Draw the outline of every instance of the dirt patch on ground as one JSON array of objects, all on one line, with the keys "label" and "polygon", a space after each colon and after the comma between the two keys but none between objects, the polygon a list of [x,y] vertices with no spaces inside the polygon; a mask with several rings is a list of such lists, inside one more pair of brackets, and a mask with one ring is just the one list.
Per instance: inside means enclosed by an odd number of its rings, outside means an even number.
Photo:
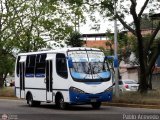
[{"label": "dirt patch on ground", "polygon": [[5,88],[1,88],[0,91],[0,97],[15,97],[14,87],[3,87]]}]

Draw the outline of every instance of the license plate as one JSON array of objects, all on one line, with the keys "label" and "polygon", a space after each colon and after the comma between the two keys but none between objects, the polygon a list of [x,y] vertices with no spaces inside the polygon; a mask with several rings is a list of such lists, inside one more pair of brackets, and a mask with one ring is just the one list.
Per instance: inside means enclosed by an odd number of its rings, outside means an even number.
[{"label": "license plate", "polygon": [[95,99],[91,99],[91,102],[96,102],[98,100]]},{"label": "license plate", "polygon": [[137,90],[139,88],[137,86],[133,86],[132,88],[133,90]]}]

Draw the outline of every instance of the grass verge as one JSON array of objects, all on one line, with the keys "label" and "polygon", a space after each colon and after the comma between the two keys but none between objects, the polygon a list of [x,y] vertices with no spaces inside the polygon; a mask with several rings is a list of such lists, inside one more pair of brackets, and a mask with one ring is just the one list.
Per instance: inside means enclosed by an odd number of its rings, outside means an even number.
[{"label": "grass verge", "polygon": [[113,97],[113,103],[123,103],[134,104],[138,104],[149,105],[147,104],[152,105],[160,105],[160,89],[156,89],[158,90],[153,90],[147,92],[149,93],[145,94],[141,94],[138,92],[127,92],[119,95],[121,96],[118,98]]},{"label": "grass verge", "polygon": [[15,97],[14,88],[15,87],[3,87],[5,88],[1,88],[0,91],[0,97]]}]

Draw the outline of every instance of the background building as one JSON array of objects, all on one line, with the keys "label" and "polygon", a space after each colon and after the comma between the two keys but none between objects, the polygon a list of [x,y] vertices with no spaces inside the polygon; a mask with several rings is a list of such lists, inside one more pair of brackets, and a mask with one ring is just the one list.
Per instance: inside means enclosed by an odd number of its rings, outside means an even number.
[{"label": "background building", "polygon": [[96,33],[94,34],[82,34],[82,38],[85,42],[84,46],[89,47],[103,48],[105,49],[109,48],[106,46],[106,41],[109,41],[109,39],[106,34],[107,33]]}]

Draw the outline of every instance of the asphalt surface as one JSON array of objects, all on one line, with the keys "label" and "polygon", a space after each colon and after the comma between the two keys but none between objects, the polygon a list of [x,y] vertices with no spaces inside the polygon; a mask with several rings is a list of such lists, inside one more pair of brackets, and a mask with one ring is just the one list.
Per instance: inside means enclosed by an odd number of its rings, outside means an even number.
[{"label": "asphalt surface", "polygon": [[55,105],[51,104],[47,104],[43,103],[40,107],[30,107],[27,105],[25,100],[14,100],[0,99],[0,120],[3,120],[7,118],[7,117],[11,120],[153,120],[160,120],[160,109],[150,109],[138,108],[118,107],[106,106],[102,106],[101,109],[97,110],[93,110],[91,106],[89,105],[84,105],[70,106],[69,109],[65,110],[61,110],[57,109]]}]

